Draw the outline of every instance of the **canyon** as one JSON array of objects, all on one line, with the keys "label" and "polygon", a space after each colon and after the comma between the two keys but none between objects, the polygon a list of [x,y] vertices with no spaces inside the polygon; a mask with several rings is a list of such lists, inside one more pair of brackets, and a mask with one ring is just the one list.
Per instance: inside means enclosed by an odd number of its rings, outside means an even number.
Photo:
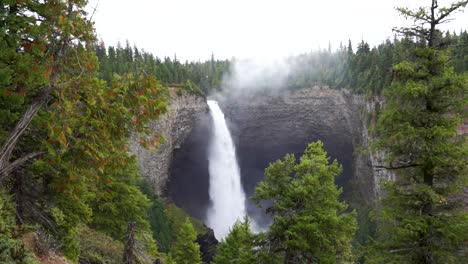
[{"label": "canyon", "polygon": [[[242,185],[248,198],[253,193],[256,184],[262,179],[264,170],[271,163],[282,157],[287,153],[292,153],[299,157],[309,142],[317,140],[323,141],[325,149],[332,159],[337,159],[343,165],[343,173],[337,178],[336,183],[343,188],[342,199],[347,201],[354,207],[362,207],[372,204],[379,192],[378,183],[380,179],[393,177],[388,171],[373,170],[373,167],[381,163],[383,154],[379,153],[371,153],[368,149],[369,136],[368,125],[378,103],[367,100],[344,89],[337,90],[324,87],[313,87],[299,90],[276,90],[234,93],[213,96],[218,102],[226,117],[226,121],[233,138],[240,167]],[[206,102],[206,97],[186,93],[172,96],[168,113],[158,121],[152,124],[152,128],[160,133],[166,138],[158,151],[151,151],[141,148],[133,139],[132,150],[139,162],[141,173],[159,194],[166,199],[173,202],[194,217],[205,221],[208,208],[210,207],[209,190],[208,147],[213,125]],[[246,205],[248,214],[263,228],[269,224],[270,219],[255,205],[249,200]]]}]

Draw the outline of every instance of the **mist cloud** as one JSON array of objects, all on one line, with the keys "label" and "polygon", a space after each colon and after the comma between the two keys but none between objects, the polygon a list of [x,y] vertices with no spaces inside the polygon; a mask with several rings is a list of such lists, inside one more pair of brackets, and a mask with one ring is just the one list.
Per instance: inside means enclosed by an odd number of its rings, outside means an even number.
[{"label": "mist cloud", "polygon": [[263,58],[257,58],[253,59],[233,60],[231,66],[230,72],[223,77],[223,86],[224,90],[238,92],[258,91],[267,90],[276,90],[285,87],[287,79],[291,72],[291,66],[287,59],[281,59],[271,60]]}]

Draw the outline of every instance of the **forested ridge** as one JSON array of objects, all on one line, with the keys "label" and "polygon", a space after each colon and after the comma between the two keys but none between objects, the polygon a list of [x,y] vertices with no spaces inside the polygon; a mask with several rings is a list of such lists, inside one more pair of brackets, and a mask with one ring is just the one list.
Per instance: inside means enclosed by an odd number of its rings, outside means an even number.
[{"label": "forested ridge", "polygon": [[[149,130],[149,124],[167,112],[170,97],[169,89],[178,89],[177,95],[195,93],[205,97],[225,88],[223,80],[232,71],[235,60],[217,60],[214,55],[204,62],[180,62],[176,56],[161,59],[130,44],[110,46],[96,39],[93,25],[85,11],[86,0],[4,0],[0,6],[0,263],[41,263],[37,255],[55,252],[75,263],[201,263],[200,247],[194,239],[208,231],[202,222],[189,216],[181,209],[156,194],[139,174],[135,157],[129,153],[128,140],[132,133],[141,134],[140,143],[149,149],[156,150],[162,139],[158,132]],[[274,220],[268,231],[252,234],[248,217],[233,226],[229,235],[220,243],[212,263],[461,263],[467,258],[468,218],[465,201],[457,199],[467,184],[467,138],[456,131],[466,118],[466,93],[468,86],[468,32],[441,32],[436,28],[454,13],[466,7],[468,1],[459,1],[441,8],[432,0],[427,8],[397,10],[405,17],[418,22],[421,26],[395,29],[397,36],[373,48],[363,40],[354,47],[350,41],[335,51],[330,48],[286,58],[291,71],[283,85],[288,89],[300,89],[318,85],[338,89],[346,88],[368,97],[381,96],[386,101],[374,124],[372,150],[387,153],[386,165],[379,169],[397,171],[397,180],[381,183],[386,195],[379,200],[371,214],[372,229],[364,239],[355,236],[359,226],[357,212],[338,199],[342,190],[335,185],[335,177],[341,173],[341,164],[329,158],[320,141],[309,144],[300,158],[289,154],[268,167],[252,198],[260,206],[265,199],[272,202],[265,210]],[[25,238],[32,234],[37,248],[32,248]]]},{"label": "forested ridge", "polygon": [[[354,44],[349,41],[334,51],[331,46],[325,49],[286,58],[285,63],[291,68],[284,84],[285,88],[296,89],[311,87],[317,85],[325,85],[336,89],[347,88],[357,93],[371,95],[382,95],[383,90],[390,85],[393,77],[393,66],[405,60],[414,61],[414,49],[418,47],[418,43],[414,38],[396,35],[392,40],[388,39],[376,47],[372,47],[364,40]],[[142,51],[126,42],[125,47],[119,44],[117,47],[107,46],[101,41],[96,47],[96,53],[100,62],[100,77],[109,82],[115,73],[120,74],[130,71],[136,71],[141,70],[154,76],[164,84],[173,85],[182,84],[189,80],[201,88],[205,94],[211,94],[225,88],[222,79],[231,74],[232,64],[236,63],[236,59],[226,60],[219,60],[212,54],[211,58],[203,62],[180,62],[175,55],[172,59],[168,57],[161,59],[148,52]],[[458,73],[468,72],[468,32],[465,30],[460,32],[438,32],[437,41],[441,47],[448,51],[450,55],[449,65]]]},{"label": "forested ridge", "polygon": [[128,40],[123,48],[119,43],[116,47],[110,46],[106,47],[103,41],[95,46],[96,54],[100,62],[100,77],[108,82],[113,79],[114,74],[122,74],[128,72],[142,71],[157,78],[163,84],[167,86],[178,86],[185,83],[189,80],[202,88],[205,93],[212,93],[220,90],[222,86],[223,75],[229,72],[230,68],[230,60],[217,60],[213,54],[210,59],[204,62],[192,62],[186,61],[182,63],[178,60],[176,54],[172,59],[168,57],[161,59],[154,55],[143,50],[141,51],[135,46],[130,46]]}]

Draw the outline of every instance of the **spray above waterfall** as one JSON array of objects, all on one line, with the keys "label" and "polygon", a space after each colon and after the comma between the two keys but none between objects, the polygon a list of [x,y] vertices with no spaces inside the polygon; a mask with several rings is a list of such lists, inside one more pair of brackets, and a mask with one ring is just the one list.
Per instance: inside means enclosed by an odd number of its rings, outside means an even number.
[{"label": "spray above waterfall", "polygon": [[217,102],[212,100],[207,101],[213,120],[213,135],[210,144],[208,157],[209,159],[209,172],[210,176],[209,185],[209,194],[212,205],[208,210],[207,217],[207,224],[214,230],[215,236],[219,239],[224,238],[229,232],[230,227],[239,219],[241,219],[246,214],[245,205],[245,194],[241,185],[240,172],[236,156],[234,144],[223,114]]}]

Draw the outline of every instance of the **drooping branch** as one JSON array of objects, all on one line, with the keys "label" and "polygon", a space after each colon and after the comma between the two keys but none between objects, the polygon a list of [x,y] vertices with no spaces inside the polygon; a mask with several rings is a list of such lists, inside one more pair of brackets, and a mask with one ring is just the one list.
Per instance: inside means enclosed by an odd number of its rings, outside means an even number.
[{"label": "drooping branch", "polygon": [[0,181],[10,172],[21,166],[26,163],[46,153],[46,152],[41,151],[37,151],[26,155],[12,162],[7,164],[5,167],[0,169]]}]

